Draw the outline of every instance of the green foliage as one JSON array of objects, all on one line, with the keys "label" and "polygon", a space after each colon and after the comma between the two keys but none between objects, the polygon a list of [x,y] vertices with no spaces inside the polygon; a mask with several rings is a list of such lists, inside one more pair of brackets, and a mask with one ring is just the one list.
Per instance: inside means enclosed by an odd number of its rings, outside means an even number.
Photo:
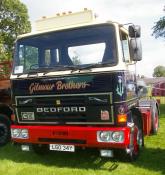
[{"label": "green foliage", "polygon": [[165,67],[163,66],[158,66],[154,68],[153,78],[154,77],[165,77]]},{"label": "green foliage", "polygon": [[23,34],[31,31],[31,27],[26,6],[18,0],[0,0],[0,61],[6,59],[11,59],[12,54],[13,50],[14,42],[16,38],[19,34]]},{"label": "green foliage", "polygon": [[1,35],[0,38],[0,63],[2,60],[6,60],[8,57],[7,51],[6,53],[2,40],[3,42]]},{"label": "green foliage", "polygon": [[161,18],[160,19],[160,20],[156,22],[156,24],[153,28],[153,36],[154,34],[156,38],[161,37],[165,37],[165,16]]},{"label": "green foliage", "polygon": [[[159,21],[156,22],[154,27],[153,28],[153,36],[154,34],[156,38],[161,37],[165,38],[165,16],[164,16],[160,18]],[[165,7],[164,5],[164,10],[162,11],[165,11]]]},{"label": "green foliage", "polygon": [[28,46],[22,46],[20,49],[20,53],[19,53],[21,64],[22,65],[25,67],[25,70],[29,70],[32,65],[35,65],[36,66],[38,62],[38,49],[36,47]]},{"label": "green foliage", "polygon": [[10,75],[10,73],[11,69],[10,64],[6,63],[7,64],[0,65],[0,77],[1,81],[3,79],[9,79]]}]

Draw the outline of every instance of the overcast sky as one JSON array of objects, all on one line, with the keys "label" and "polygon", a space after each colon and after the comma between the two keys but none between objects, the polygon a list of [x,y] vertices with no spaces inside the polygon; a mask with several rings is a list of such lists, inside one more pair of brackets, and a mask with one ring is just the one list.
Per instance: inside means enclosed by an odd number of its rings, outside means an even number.
[{"label": "overcast sky", "polygon": [[155,39],[152,35],[152,28],[156,22],[161,18],[159,17],[165,16],[165,12],[163,12],[163,8],[165,4],[165,0],[135,0],[137,1],[129,0],[41,0],[21,0],[27,7],[28,9],[30,20],[33,26],[35,20],[39,19],[43,16],[52,16],[58,13],[66,11],[70,11],[75,12],[83,10],[85,8],[92,9],[96,13],[97,13],[100,19],[108,19],[119,22],[123,24],[130,22],[136,24],[140,24],[142,28],[142,36],[143,56],[143,60],[137,64],[137,74],[144,75],[148,77],[152,77],[153,69],[158,65],[165,65],[165,40],[161,39]]}]

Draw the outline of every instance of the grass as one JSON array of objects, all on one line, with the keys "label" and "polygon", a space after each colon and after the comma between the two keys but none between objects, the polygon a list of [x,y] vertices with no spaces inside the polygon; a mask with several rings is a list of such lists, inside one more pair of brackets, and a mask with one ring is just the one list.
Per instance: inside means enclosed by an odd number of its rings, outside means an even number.
[{"label": "grass", "polygon": [[0,174],[3,175],[65,175],[63,174],[72,175],[70,174],[79,175],[114,175],[114,174],[121,175],[165,175],[165,105],[162,105],[161,108],[160,123],[160,127],[158,135],[153,136],[145,137],[145,147],[142,151],[137,161],[132,163],[125,163],[115,159],[100,158],[97,152],[93,151],[79,151],[75,153],[52,152],[49,154],[43,156],[39,156],[32,152],[22,152],[18,146],[13,146],[12,144],[8,144],[7,146],[0,148]]}]

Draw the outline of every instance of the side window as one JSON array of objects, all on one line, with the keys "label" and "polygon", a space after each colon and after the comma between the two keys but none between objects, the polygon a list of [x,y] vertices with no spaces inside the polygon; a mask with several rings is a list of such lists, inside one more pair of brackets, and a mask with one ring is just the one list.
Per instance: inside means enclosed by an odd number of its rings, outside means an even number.
[{"label": "side window", "polygon": [[123,54],[124,62],[129,62],[130,61],[130,57],[129,46],[128,35],[121,31],[121,45],[122,43]]}]

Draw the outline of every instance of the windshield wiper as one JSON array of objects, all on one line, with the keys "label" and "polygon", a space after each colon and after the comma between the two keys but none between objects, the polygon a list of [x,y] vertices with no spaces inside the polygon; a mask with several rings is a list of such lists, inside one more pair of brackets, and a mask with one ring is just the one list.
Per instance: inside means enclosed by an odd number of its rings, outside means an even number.
[{"label": "windshield wiper", "polygon": [[107,65],[112,64],[112,63],[108,61],[109,62],[100,62],[92,64],[85,65],[80,67],[80,65],[57,65],[50,67],[42,67],[35,69],[28,70],[28,71],[24,73],[29,74],[30,74],[30,75],[38,73],[42,73],[43,71],[43,75],[45,75],[50,72],[52,71],[56,71],[71,70],[71,74],[72,73],[76,71],[80,71],[79,72],[82,70],[91,70],[92,68],[103,67]]},{"label": "windshield wiper", "polygon": [[69,69],[73,70],[77,69],[76,66],[72,65],[57,65],[55,66],[47,68],[49,69],[45,71],[44,74],[45,74],[52,71],[57,71],[62,70],[60,71],[67,70],[71,70]]},{"label": "windshield wiper", "polygon": [[57,71],[62,70],[60,71],[66,70],[70,70],[68,69],[73,70],[77,70],[77,66],[73,65],[54,65],[56,66],[48,67],[42,67],[35,69],[30,69],[26,71],[23,73],[18,74],[17,76],[19,77],[25,74],[28,74],[28,78],[30,76],[34,76],[32,75],[38,76],[38,73],[43,73],[43,75],[44,75],[52,71]]},{"label": "windshield wiper", "polygon": [[50,72],[53,71],[59,71],[70,70],[74,71],[72,70],[77,70],[77,66],[73,65],[56,65],[58,66],[49,67],[49,69],[45,71],[44,70],[44,75],[45,75]]},{"label": "windshield wiper", "polygon": [[109,62],[99,62],[97,63],[96,63],[88,65],[81,67],[77,68],[76,70],[76,67],[73,71],[72,69],[72,74],[73,72],[78,70],[80,72],[82,70],[91,70],[92,68],[103,67],[109,64],[112,64]]},{"label": "windshield wiper", "polygon": [[37,73],[41,73],[44,72],[44,74],[45,74],[52,71],[66,70],[67,69],[68,70],[69,69],[73,70],[77,68],[76,67],[72,65],[54,65],[56,66],[48,67],[41,67],[36,69],[32,69],[27,71],[27,74]]}]

